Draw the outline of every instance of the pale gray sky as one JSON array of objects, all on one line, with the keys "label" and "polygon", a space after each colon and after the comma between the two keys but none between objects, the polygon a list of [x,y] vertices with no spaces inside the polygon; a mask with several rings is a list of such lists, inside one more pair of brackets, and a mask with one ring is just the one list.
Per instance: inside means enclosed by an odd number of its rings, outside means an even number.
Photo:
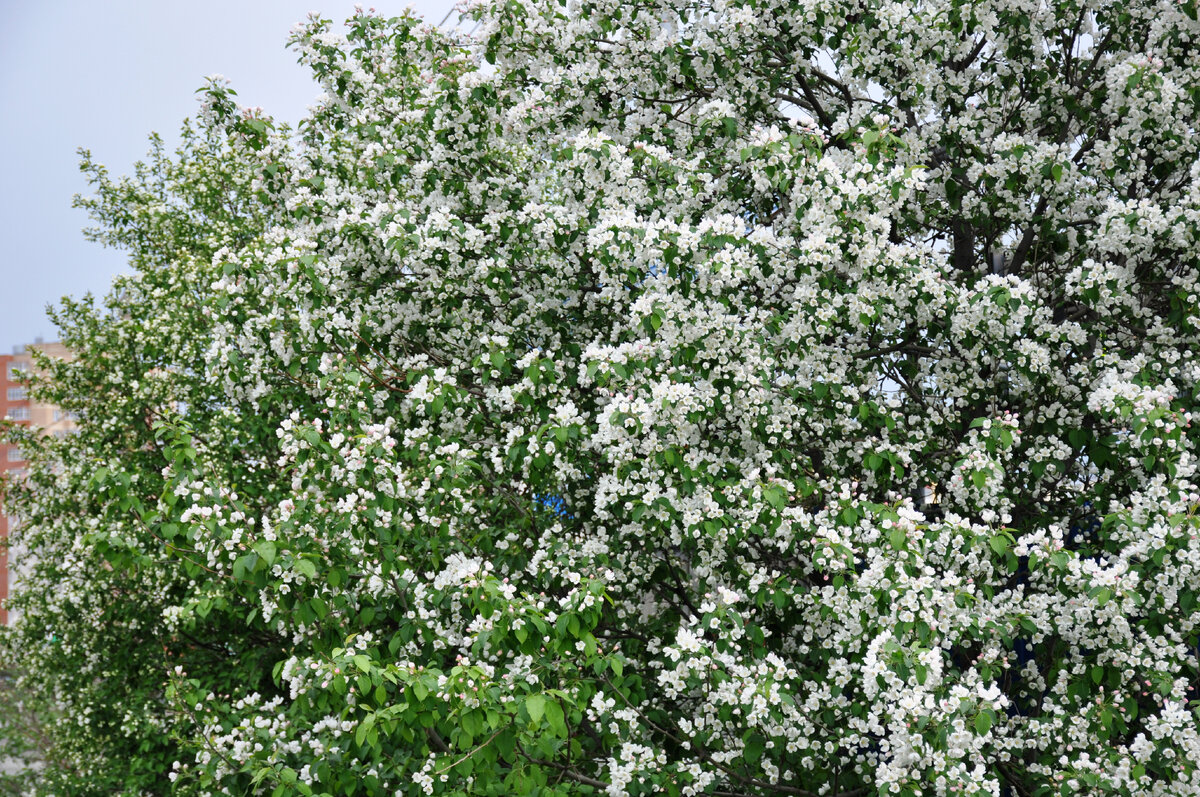
[{"label": "pale gray sky", "polygon": [[[86,214],[70,207],[73,194],[87,191],[78,167],[77,147],[85,147],[115,175],[125,174],[147,150],[147,135],[154,130],[172,144],[182,118],[195,114],[196,92],[207,75],[220,73],[231,81],[242,104],[261,106],[277,119],[296,123],[319,92],[286,44],[292,26],[313,9],[339,22],[353,13],[354,3],[343,0],[205,0],[199,3],[170,0],[0,0],[0,150],[7,164],[0,173],[0,354],[40,336],[52,340],[57,334],[43,309],[64,295],[104,294],[113,276],[124,267],[123,255],[84,240],[79,230],[88,224]],[[439,23],[454,4],[449,0],[421,0],[412,4],[429,22]],[[384,14],[397,14],[410,3],[374,2]]]}]

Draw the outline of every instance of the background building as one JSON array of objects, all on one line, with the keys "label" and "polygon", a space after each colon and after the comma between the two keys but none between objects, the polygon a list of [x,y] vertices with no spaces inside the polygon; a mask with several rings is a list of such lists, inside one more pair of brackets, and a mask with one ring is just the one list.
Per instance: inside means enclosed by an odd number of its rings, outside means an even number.
[{"label": "background building", "polygon": [[[30,399],[25,388],[19,381],[21,375],[35,368],[31,350],[35,349],[55,358],[68,358],[70,352],[58,342],[47,343],[37,340],[33,345],[15,347],[12,354],[0,355],[0,417],[23,425],[41,427],[47,434],[66,435],[76,428],[73,417],[53,405],[39,403]],[[12,477],[19,477],[24,474],[26,463],[18,446],[0,442],[0,471]],[[8,622],[8,611],[3,607],[8,595],[10,574],[7,545],[0,545],[0,625]],[[17,519],[6,512],[0,503],[0,539],[6,539]]]}]

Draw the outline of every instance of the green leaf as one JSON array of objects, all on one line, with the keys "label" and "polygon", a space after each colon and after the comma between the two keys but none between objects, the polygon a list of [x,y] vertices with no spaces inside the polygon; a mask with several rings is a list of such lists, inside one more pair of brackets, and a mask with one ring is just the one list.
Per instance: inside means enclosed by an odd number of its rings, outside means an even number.
[{"label": "green leaf", "polygon": [[975,718],[974,725],[976,732],[980,735],[986,735],[992,726],[993,719],[990,711],[984,710],[979,713]]},{"label": "green leaf", "polygon": [[525,702],[525,706],[532,722],[537,724],[541,720],[544,714],[546,703],[545,697],[540,694],[536,694],[527,696]]},{"label": "green leaf", "polygon": [[276,547],[274,542],[267,540],[260,540],[254,544],[253,549],[266,564],[268,567],[273,564],[276,554]]},{"label": "green leaf", "polygon": [[557,701],[547,701],[544,708],[545,712],[545,716],[552,731],[558,736],[563,737],[567,737],[567,731],[565,723],[564,711]]},{"label": "green leaf", "polygon": [[765,741],[763,737],[757,733],[751,733],[745,744],[743,758],[750,764],[757,765],[761,762],[765,749]]},{"label": "green leaf", "polygon": [[376,715],[370,714],[363,720],[359,724],[356,730],[355,737],[356,743],[361,747],[375,724],[376,719]]},{"label": "green leaf", "polygon": [[232,570],[232,574],[235,579],[241,580],[246,579],[247,575],[253,572],[257,564],[259,556],[253,552],[240,556],[234,563]]}]

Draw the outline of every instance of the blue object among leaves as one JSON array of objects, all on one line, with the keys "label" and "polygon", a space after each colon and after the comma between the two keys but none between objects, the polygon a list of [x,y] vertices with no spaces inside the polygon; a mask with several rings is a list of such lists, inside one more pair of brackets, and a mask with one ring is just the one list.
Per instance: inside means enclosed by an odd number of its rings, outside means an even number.
[{"label": "blue object among leaves", "polygon": [[565,505],[565,501],[561,496],[553,495],[544,495],[534,494],[533,499],[536,505],[548,510],[558,517],[569,519],[574,519],[573,515],[569,513]]}]

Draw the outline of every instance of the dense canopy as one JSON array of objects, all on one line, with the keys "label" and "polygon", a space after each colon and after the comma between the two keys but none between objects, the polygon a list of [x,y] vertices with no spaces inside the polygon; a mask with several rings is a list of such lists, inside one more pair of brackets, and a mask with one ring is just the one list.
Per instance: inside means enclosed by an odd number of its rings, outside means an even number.
[{"label": "dense canopy", "polygon": [[1200,27],[1195,0],[907,2],[486,0],[471,7],[472,36],[359,12],[342,35],[316,17],[297,30],[293,44],[327,93],[295,133],[236,105],[234,91],[216,81],[174,156],[159,144],[131,178],[116,180],[87,157],[98,240],[128,249],[134,269],[102,303],[69,302],[54,314],[76,359],[46,363],[33,392],[81,415],[81,434],[62,440],[11,430],[37,463],[6,498],[19,516],[17,621],[0,642],[45,723],[32,738],[48,765],[30,777],[44,794],[599,795],[1200,795],[1198,443],[1191,420],[1200,402]]}]

